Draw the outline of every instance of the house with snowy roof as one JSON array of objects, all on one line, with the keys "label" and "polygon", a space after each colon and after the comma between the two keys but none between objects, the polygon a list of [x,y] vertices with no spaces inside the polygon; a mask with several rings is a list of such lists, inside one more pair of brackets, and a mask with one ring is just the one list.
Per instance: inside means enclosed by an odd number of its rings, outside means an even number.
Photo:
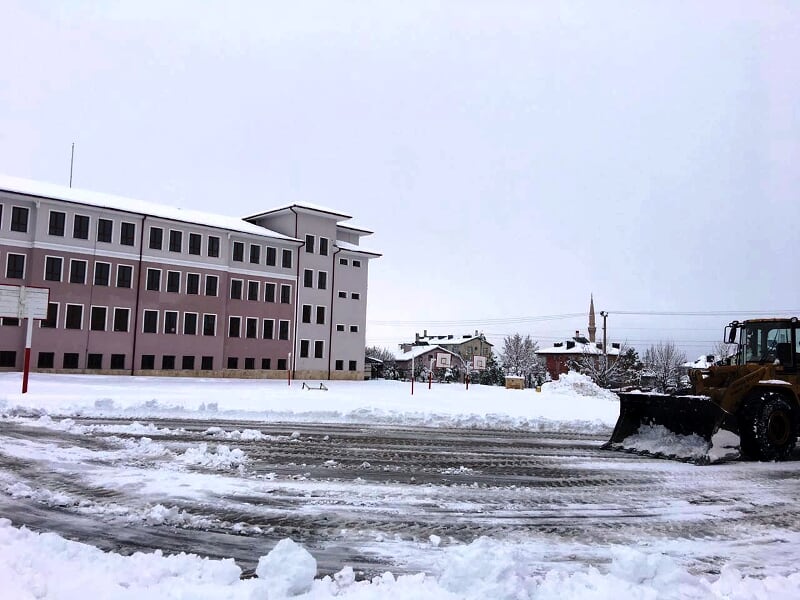
[{"label": "house with snowy roof", "polygon": [[462,358],[467,361],[471,360],[473,356],[482,356],[487,358],[491,357],[493,345],[487,340],[482,332],[475,330],[473,334],[466,334],[459,336],[451,334],[443,335],[428,335],[428,331],[424,330],[422,335],[415,333],[415,341],[410,343],[404,343],[400,344],[400,348],[403,352],[407,352],[415,347],[436,345],[458,355]]},{"label": "house with snowy roof", "polygon": [[569,363],[587,358],[598,361],[602,355],[607,355],[612,362],[619,358],[621,348],[619,343],[610,343],[605,351],[602,343],[593,341],[576,331],[572,338],[563,342],[557,342],[551,347],[537,350],[536,354],[544,359],[547,372],[553,380],[558,379],[559,375],[569,372]]},{"label": "house with snowy roof", "polygon": [[456,353],[437,345],[429,345],[425,345],[415,346],[397,356],[395,362],[396,369],[402,378],[410,378],[413,363],[414,372],[418,372],[423,369],[429,369],[436,364],[437,355],[442,354],[446,354],[450,356],[451,368],[463,370],[463,359]]}]

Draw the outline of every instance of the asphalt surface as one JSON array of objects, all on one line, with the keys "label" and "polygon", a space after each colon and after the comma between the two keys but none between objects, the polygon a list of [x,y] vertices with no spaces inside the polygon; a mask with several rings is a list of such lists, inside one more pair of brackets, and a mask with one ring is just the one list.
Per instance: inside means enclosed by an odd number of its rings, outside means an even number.
[{"label": "asphalt surface", "polygon": [[[148,420],[160,429],[146,436],[169,449],[171,454],[122,458],[112,453],[126,440],[139,442],[143,434],[116,433],[106,426],[130,425],[130,419],[73,419],[79,425],[102,425],[90,432],[75,433],[31,425],[36,419],[0,418],[0,470],[0,515],[38,531],[49,531],[126,555],[138,551],[190,552],[216,558],[233,557],[249,576],[261,556],[277,541],[288,536],[309,548],[317,559],[320,573],[332,573],[349,564],[363,577],[389,570],[395,573],[424,571],[424,553],[409,553],[407,548],[426,547],[433,538],[445,545],[469,543],[482,536],[523,543],[533,540],[553,542],[551,561],[603,561],[591,549],[617,544],[700,542],[687,564],[696,572],[717,573],[722,562],[731,560],[747,571],[757,574],[763,560],[740,548],[747,543],[773,543],[785,531],[800,531],[800,513],[795,500],[800,493],[800,461],[696,466],[600,449],[609,435],[364,425]],[[191,489],[177,494],[167,485],[163,494],[118,484],[116,473],[168,473],[177,454],[205,443],[241,449],[249,460],[240,468],[216,469],[200,465],[182,466],[176,477],[189,472],[224,478],[224,489]],[[197,519],[157,523],[134,515],[157,502]],[[90,457],[75,467],[57,465],[59,454],[78,447]],[[260,430],[264,440],[223,439],[221,431]],[[39,455],[14,454],[11,449],[31,444],[53,450]],[[108,482],[86,474],[109,468]],[[15,483],[47,494],[19,494]],[[790,570],[799,552],[780,558]],[[205,431],[212,425],[222,428],[213,434]],[[575,556],[584,548],[588,556]]]}]

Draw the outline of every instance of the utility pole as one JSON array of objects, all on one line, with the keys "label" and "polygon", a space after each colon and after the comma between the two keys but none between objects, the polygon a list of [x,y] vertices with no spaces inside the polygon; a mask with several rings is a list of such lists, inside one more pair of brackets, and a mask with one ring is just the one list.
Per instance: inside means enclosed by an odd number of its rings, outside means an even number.
[{"label": "utility pole", "polygon": [[600,311],[600,315],[602,316],[603,320],[603,347],[604,355],[607,361],[607,335],[606,320],[608,315],[608,311]]},{"label": "utility pole", "polygon": [[75,144],[73,141],[72,146],[71,154],[70,169],[69,186],[71,189],[72,185],[73,176],[74,154],[74,150]]}]

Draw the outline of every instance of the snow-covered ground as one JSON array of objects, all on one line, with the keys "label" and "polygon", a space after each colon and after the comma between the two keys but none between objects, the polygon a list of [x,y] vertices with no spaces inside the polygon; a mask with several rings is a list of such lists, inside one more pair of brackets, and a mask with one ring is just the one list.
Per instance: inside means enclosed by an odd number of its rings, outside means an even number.
[{"label": "snow-covered ground", "polygon": [[[0,435],[0,454],[13,462],[43,459],[54,474],[78,477],[148,497],[205,496],[209,502],[223,494],[244,493],[247,481],[229,474],[246,469],[251,458],[236,445],[269,439],[257,426],[263,422],[346,423],[461,428],[467,434],[472,428],[577,433],[608,433],[618,417],[618,399],[575,375],[544,386],[541,393],[474,386],[416,385],[413,397],[406,382],[329,382],[329,390],[303,390],[299,382],[272,381],[32,375],[28,394],[19,394],[20,374],[1,374],[0,383],[1,423],[86,436],[102,430],[112,447],[53,446],[41,441]],[[332,575],[317,577],[317,561],[310,551],[288,538],[264,549],[253,578],[241,579],[242,570],[232,559],[216,560],[191,554],[137,553],[126,556],[68,540],[54,533],[35,532],[0,517],[0,574],[4,598],[336,598],[683,598],[799,598],[800,574],[791,566],[800,560],[800,540],[792,519],[765,528],[760,547],[742,551],[757,568],[745,571],[721,549],[713,572],[697,574],[680,561],[681,552],[700,542],[713,546],[716,540],[689,540],[678,537],[658,550],[646,545],[602,543],[571,547],[576,554],[573,564],[548,562],[548,554],[560,550],[537,535],[523,539],[483,536],[467,543],[446,543],[434,534],[424,546],[409,544],[408,552],[418,552],[422,565],[435,555],[435,564],[408,575],[407,568],[359,581],[351,565],[344,564]],[[71,506],[76,513],[113,512],[115,518],[202,527],[214,525],[173,505],[150,502],[140,512],[108,502],[76,501],[68,492],[29,487],[11,470],[0,471],[0,493],[9,498],[33,499],[54,506]],[[326,498],[357,494],[365,511],[376,511],[394,494],[405,493],[399,486],[390,492],[366,481],[337,490],[330,483]],[[212,444],[185,445],[180,429],[158,428],[145,420],[168,418],[197,422]],[[760,505],[782,507],[783,498],[772,498],[779,484],[741,494],[751,499],[729,507],[738,512],[745,503],[757,512]],[[757,470],[774,479],[795,471],[750,462],[735,473]],[[300,496],[311,491],[302,481],[288,481],[272,491]],[[123,417],[127,424],[81,424],[77,417]],[[228,431],[215,425],[221,419],[252,422],[254,426]],[[703,487],[703,468],[680,464],[695,484]],[[675,519],[696,519],[691,505]],[[268,441],[289,444],[297,433]],[[563,506],[563,511],[580,514],[581,506]],[[780,565],[772,562],[773,552],[780,550]],[[721,523],[730,516],[722,511],[717,516]],[[537,502],[536,496],[525,496],[525,502]],[[432,496],[419,501],[442,502]]]}]

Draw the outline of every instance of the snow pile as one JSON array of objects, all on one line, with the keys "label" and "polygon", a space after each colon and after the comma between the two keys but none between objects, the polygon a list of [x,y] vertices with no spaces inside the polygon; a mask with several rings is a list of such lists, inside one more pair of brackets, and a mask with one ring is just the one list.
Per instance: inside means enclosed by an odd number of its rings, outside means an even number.
[{"label": "snow pile", "polygon": [[69,506],[74,504],[74,500],[69,495],[62,492],[55,492],[44,488],[34,489],[22,482],[8,483],[1,488],[5,493],[15,499],[22,498],[29,498],[37,502],[51,506]]},{"label": "snow pile", "polygon": [[275,439],[275,436],[264,435],[261,431],[253,429],[227,431],[222,428],[217,426],[207,428],[204,432],[206,435],[229,440],[246,441],[261,441],[267,439]]},{"label": "snow pile", "polygon": [[709,442],[702,437],[695,434],[687,435],[677,435],[662,425],[651,425],[643,424],[636,433],[624,439],[622,443],[623,448],[637,451],[702,461],[708,458]]},{"label": "snow pile", "polygon": [[204,443],[195,448],[189,448],[182,454],[177,457],[179,461],[187,465],[200,466],[217,470],[226,470],[241,467],[249,460],[241,449],[235,448],[231,450],[227,445],[218,445],[214,451],[210,450],[207,444]]},{"label": "snow pile", "polygon": [[310,599],[397,600],[514,600],[522,598],[573,600],[588,598],[673,599],[712,599],[749,600],[753,598],[792,599],[800,595],[800,573],[760,578],[743,577],[738,570],[723,567],[718,578],[694,576],[668,556],[622,547],[610,547],[610,564],[570,570],[566,567],[536,574],[525,565],[529,563],[525,545],[516,546],[482,537],[471,544],[441,549],[441,572],[437,577],[422,574],[394,576],[390,571],[366,581],[357,581],[353,569],[347,565],[331,577],[316,578],[316,560],[305,548],[286,538],[258,560],[257,578],[240,580],[241,570],[232,559],[213,560],[183,553],[165,557],[160,551],[124,556],[66,540],[53,533],[41,534],[13,527],[9,520],[0,518],[0,577],[3,581],[3,596],[21,600],[44,599],[83,600],[89,596],[108,599],[161,598],[193,598],[236,600],[302,598]]},{"label": "snow pile", "polygon": [[256,576],[265,582],[270,590],[269,596],[276,594],[284,596],[295,596],[310,591],[316,577],[317,565],[316,561],[307,550],[290,539],[286,538],[279,541],[269,554],[260,558],[256,570]]},{"label": "snow pile", "polygon": [[159,435],[180,435],[183,431],[157,427],[151,423],[145,425],[136,421],[127,425],[111,424],[97,424],[85,425],[77,424],[71,417],[58,420],[54,419],[49,415],[44,414],[34,421],[23,419],[18,422],[30,426],[37,426],[79,435],[98,433],[111,433],[146,436]]},{"label": "snow pile", "polygon": [[618,398],[616,394],[606,389],[600,387],[595,383],[588,376],[580,374],[574,371],[571,371],[566,374],[561,374],[558,380],[546,383],[542,386],[543,392],[555,393],[560,395],[589,397],[614,402],[618,402]]}]

